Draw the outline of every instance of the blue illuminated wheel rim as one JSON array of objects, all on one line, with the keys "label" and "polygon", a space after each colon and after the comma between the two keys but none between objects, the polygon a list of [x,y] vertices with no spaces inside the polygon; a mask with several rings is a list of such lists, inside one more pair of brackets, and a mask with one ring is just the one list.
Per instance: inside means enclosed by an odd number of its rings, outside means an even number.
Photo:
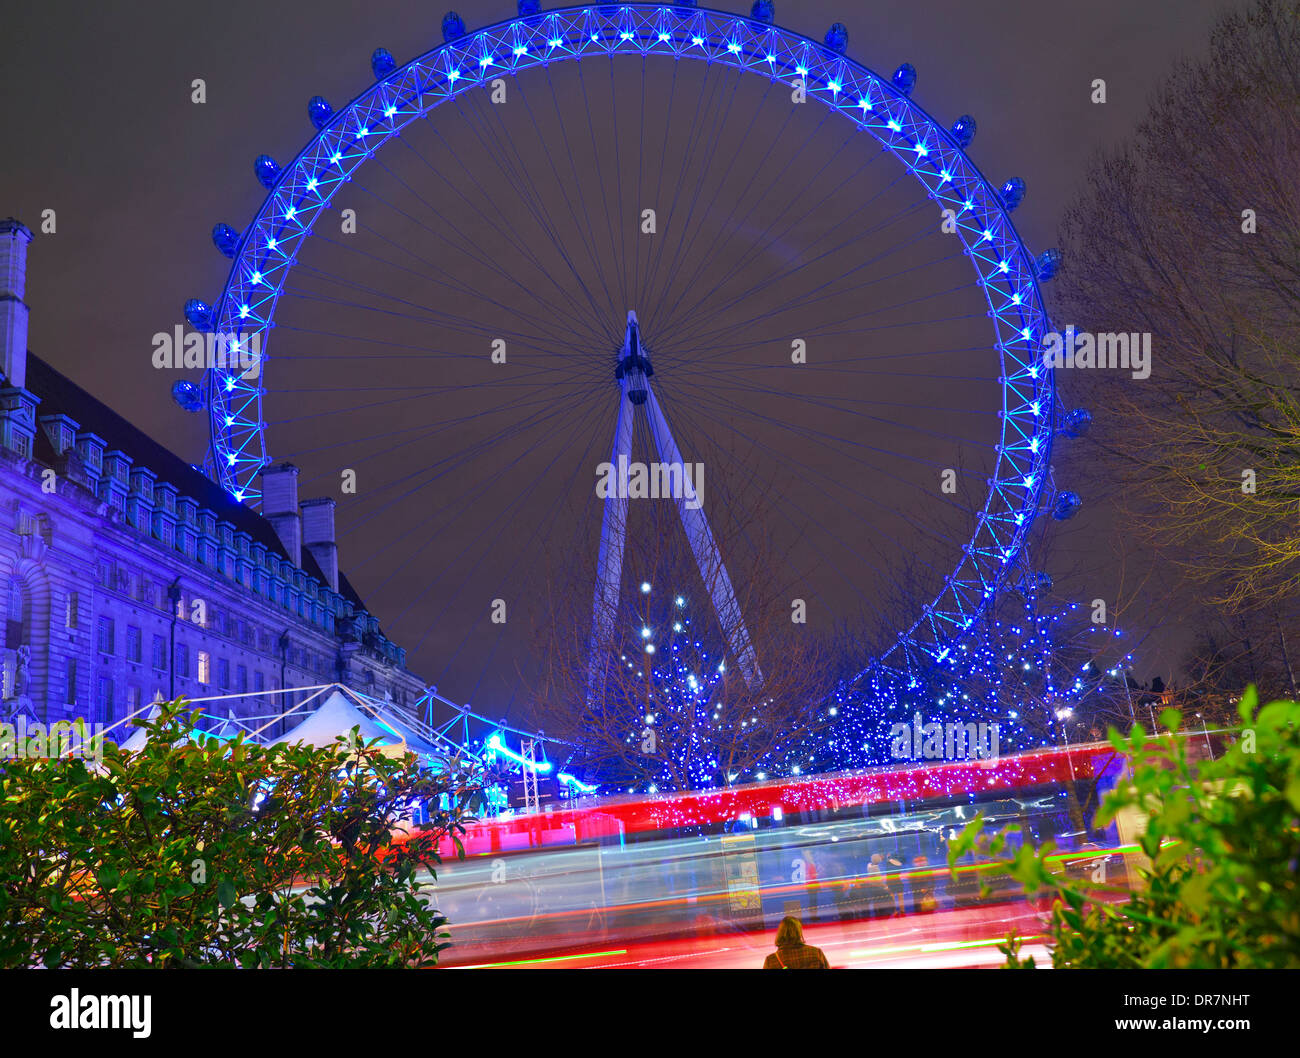
[{"label": "blue illuminated wheel rim", "polygon": [[[942,590],[878,661],[890,670],[905,672],[943,659],[1021,564],[1030,528],[1045,498],[1055,409],[1054,381],[1037,356],[1050,325],[1038,286],[1038,268],[1008,217],[1024,190],[1017,180],[997,191],[962,150],[971,130],[959,122],[950,133],[908,97],[915,73],[905,66],[891,79],[881,77],[835,49],[760,20],[695,7],[589,5],[518,18],[456,37],[460,25],[443,26],[453,39],[399,67],[381,50],[372,62],[379,80],[335,113],[319,98],[308,108],[317,134],[283,170],[267,157],[258,158],[257,175],[270,192],[243,234],[218,225],[213,241],[234,260],[220,298],[210,313],[197,312],[205,326],[259,345],[266,360],[274,362],[272,335],[276,306],[302,243],[343,184],[393,136],[440,105],[503,75],[590,55],[657,55],[729,66],[774,81],[804,78],[809,100],[816,100],[869,133],[906,167],[940,209],[951,209],[959,237],[987,302],[1000,364],[1001,411],[996,463],[976,528]],[[239,502],[258,502],[257,475],[268,462],[262,406],[265,374],[248,381],[235,369],[212,368],[207,379],[210,434],[208,470]]]}]

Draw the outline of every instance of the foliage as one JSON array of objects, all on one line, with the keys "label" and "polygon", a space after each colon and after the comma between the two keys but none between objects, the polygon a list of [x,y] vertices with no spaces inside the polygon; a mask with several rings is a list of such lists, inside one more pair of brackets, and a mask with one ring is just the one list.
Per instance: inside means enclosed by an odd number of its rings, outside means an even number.
[{"label": "foliage", "polygon": [[[1244,726],[1219,760],[1196,762],[1189,758],[1187,740],[1176,735],[1182,717],[1171,708],[1160,715],[1165,732],[1149,737],[1139,724],[1127,739],[1111,729],[1110,740],[1127,760],[1128,772],[1098,811],[1097,826],[1107,825],[1123,812],[1137,812],[1147,824],[1138,844],[1149,865],[1139,868],[1139,884],[1133,889],[1068,876],[1053,844],[1012,846],[1012,827],[995,835],[981,835],[981,820],[971,824],[950,849],[950,864],[975,847],[994,858],[994,871],[1021,881],[1028,895],[1046,895],[1052,902],[1049,927],[1055,968],[1300,968],[1300,883],[1296,880],[1300,852],[1300,703],[1278,700],[1258,710],[1253,687],[1242,698],[1238,711]],[[1033,959],[1019,956],[1020,941],[1012,936],[1004,948],[1010,966],[1033,966]]]},{"label": "foliage", "polygon": [[[448,835],[463,856],[458,836],[474,777],[456,762],[444,775],[418,770],[413,755],[397,760],[355,738],[324,748],[287,744],[261,746],[244,740],[223,741],[194,732],[194,717],[180,700],[162,707],[143,749],[133,754],[105,741],[101,766],[79,759],[7,759],[0,777],[0,967],[396,967],[433,965],[445,944],[444,919],[428,903],[420,871],[435,871],[439,839]],[[394,832],[416,802],[429,803],[429,827],[394,845]],[[436,808],[445,793],[451,810]]]}]

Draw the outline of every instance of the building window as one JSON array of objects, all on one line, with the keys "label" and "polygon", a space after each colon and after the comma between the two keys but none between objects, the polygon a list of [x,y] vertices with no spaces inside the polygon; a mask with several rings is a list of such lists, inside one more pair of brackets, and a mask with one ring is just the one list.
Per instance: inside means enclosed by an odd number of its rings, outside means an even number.
[{"label": "building window", "polygon": [[98,620],[97,633],[97,640],[98,648],[101,653],[111,655],[115,650],[115,632],[113,619],[105,616],[100,616]]},{"label": "building window", "polygon": [[128,715],[134,713],[139,710],[140,706],[141,691],[139,687],[134,685],[128,685],[126,695],[126,710]]},{"label": "building window", "polygon": [[198,667],[197,676],[198,682],[205,685],[209,684],[211,679],[210,662],[210,656],[208,652],[204,651],[199,651],[197,656],[198,658]]},{"label": "building window", "polygon": [[165,638],[159,635],[154,635],[152,641],[152,667],[158,671],[166,671],[166,654],[167,646]]},{"label": "building window", "polygon": [[188,645],[179,643],[175,647],[175,674],[181,677],[189,678],[189,656]]},{"label": "building window", "polygon": [[230,661],[226,658],[222,658],[218,660],[218,687],[224,691],[229,689],[230,685]]},{"label": "building window", "polygon": [[139,664],[142,660],[142,632],[140,628],[128,625],[126,642],[127,660]]},{"label": "building window", "polygon": [[69,659],[67,663],[65,689],[65,703],[71,705],[75,705],[77,701],[77,663],[76,659]]},{"label": "building window", "polygon": [[248,671],[245,665],[241,664],[237,666],[236,673],[237,682],[236,689],[240,694],[248,692]]},{"label": "building window", "polygon": [[16,650],[27,641],[25,594],[20,578],[14,576],[9,579],[8,586],[7,618],[5,628],[5,636],[4,645],[6,649]]},{"label": "building window", "polygon": [[255,693],[262,693],[265,689],[265,680],[263,671],[256,671],[253,675],[253,687]]},{"label": "building window", "polygon": [[76,592],[69,592],[67,599],[67,603],[65,621],[65,627],[70,630],[74,630],[78,628],[79,594]]},{"label": "building window", "polygon": [[111,587],[112,581],[112,571],[111,564],[104,562],[98,563],[98,576],[99,584],[104,587]]},{"label": "building window", "polygon": [[107,722],[112,715],[114,686],[111,678],[101,676],[98,681],[97,708],[99,722]]}]

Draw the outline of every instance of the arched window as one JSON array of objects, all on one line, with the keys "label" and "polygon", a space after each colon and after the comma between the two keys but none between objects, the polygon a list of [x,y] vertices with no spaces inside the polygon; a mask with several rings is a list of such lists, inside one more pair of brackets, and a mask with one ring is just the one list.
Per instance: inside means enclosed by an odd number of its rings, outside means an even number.
[{"label": "arched window", "polygon": [[0,653],[0,696],[7,699],[19,693],[16,681],[18,673],[18,648],[28,641],[26,620],[28,606],[23,582],[19,576],[10,576],[7,582],[5,596],[6,604],[3,649]]}]

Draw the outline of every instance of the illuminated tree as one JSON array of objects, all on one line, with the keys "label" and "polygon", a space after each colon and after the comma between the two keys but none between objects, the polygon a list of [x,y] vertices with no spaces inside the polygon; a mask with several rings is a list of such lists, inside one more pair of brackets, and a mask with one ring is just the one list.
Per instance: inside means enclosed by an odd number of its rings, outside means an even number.
[{"label": "illuminated tree", "polygon": [[[532,682],[535,720],[548,733],[574,744],[573,767],[606,785],[639,790],[699,789],[823,768],[830,762],[821,745],[834,718],[832,696],[838,674],[832,635],[807,623],[803,575],[796,554],[778,551],[762,531],[762,499],[748,503],[734,498],[709,515],[726,571],[700,572],[671,500],[638,501],[629,519],[622,583],[610,641],[593,643],[591,605],[595,547],[581,547],[557,559],[547,578],[547,620],[535,630],[542,669]],[[746,680],[712,605],[716,584],[704,580],[729,574],[762,677]],[[591,652],[603,663],[599,693],[590,692]]]}]

